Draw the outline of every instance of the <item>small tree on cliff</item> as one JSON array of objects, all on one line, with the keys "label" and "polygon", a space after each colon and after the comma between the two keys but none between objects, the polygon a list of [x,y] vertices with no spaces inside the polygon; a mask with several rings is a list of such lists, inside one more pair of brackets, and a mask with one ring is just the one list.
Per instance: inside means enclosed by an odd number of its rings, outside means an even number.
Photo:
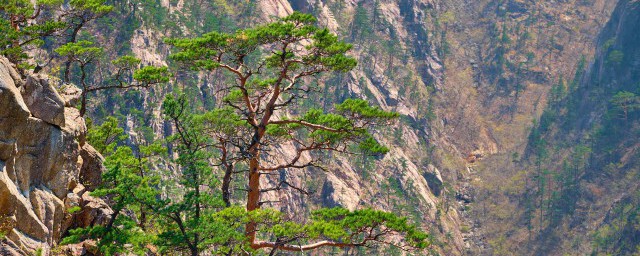
[{"label": "small tree on cliff", "polygon": [[124,56],[112,61],[115,71],[113,77],[112,82],[107,84],[92,84],[90,79],[87,76],[91,65],[95,65],[99,61],[103,54],[103,49],[99,47],[95,47],[93,42],[83,40],[81,41],[68,43],[61,46],[55,50],[60,55],[68,58],[72,64],[76,63],[80,71],[78,80],[82,89],[80,105],[80,115],[83,117],[86,111],[87,95],[92,92],[109,89],[147,88],[151,85],[168,81],[166,67],[161,67],[147,66],[137,69],[141,62],[139,59],[131,56]]},{"label": "small tree on cliff", "polygon": [[[0,33],[4,36],[0,37],[0,54],[5,55],[9,60],[23,68],[29,66],[22,62],[30,57],[24,49],[42,46],[47,37],[67,37],[61,42],[76,42],[77,36],[81,29],[90,22],[109,13],[114,7],[105,4],[105,0],[72,0],[68,1],[58,0],[8,0],[0,2]],[[66,60],[65,81],[69,82],[71,59]]]},{"label": "small tree on cliff", "polygon": [[[312,153],[320,151],[351,152],[355,149],[370,154],[384,154],[389,150],[377,142],[367,129],[376,123],[385,123],[397,117],[396,113],[387,112],[367,104],[364,100],[350,99],[334,106],[333,113],[325,113],[320,109],[312,109],[304,113],[298,113],[297,103],[318,89],[305,83],[305,78],[332,71],[345,72],[355,67],[357,61],[346,55],[352,46],[342,42],[326,29],[321,29],[313,25],[317,22],[312,16],[295,12],[289,16],[269,24],[237,31],[233,34],[213,32],[191,39],[172,39],[166,41],[180,50],[170,57],[195,70],[210,72],[221,69],[235,78],[235,82],[221,91],[224,95],[223,107],[212,111],[198,118],[201,129],[199,136],[208,135],[211,148],[218,151],[213,162],[222,166],[224,177],[221,185],[223,198],[227,206],[232,205],[229,196],[228,177],[237,173],[246,173],[246,209],[248,216],[255,216],[266,202],[260,197],[263,193],[281,188],[281,185],[270,189],[262,184],[260,177],[282,171],[293,171],[311,167],[321,167],[321,160]],[[244,231],[245,241],[252,250],[267,248],[272,250],[305,251],[327,246],[338,247],[366,246],[369,242],[376,241],[390,243],[387,239],[389,235],[400,234],[406,236],[403,245],[421,247],[426,246],[426,235],[395,215],[373,210],[349,211],[342,209],[324,209],[312,214],[313,218],[306,224],[272,221],[262,222],[255,218],[245,218]],[[295,150],[291,155],[279,156],[276,149],[284,145],[294,145]],[[249,171],[236,170],[233,163],[242,163]],[[176,100],[170,100],[166,106],[171,106],[175,115]]]},{"label": "small tree on cliff", "polygon": [[65,22],[45,18],[41,18],[45,12],[58,4],[58,1],[52,0],[40,0],[36,1],[24,0],[11,0],[0,2],[0,32],[3,36],[0,36],[0,54],[4,55],[12,62],[18,64],[23,64],[21,68],[26,66],[21,62],[28,58],[27,54],[24,50],[25,47],[38,46],[44,43],[44,38],[52,35],[65,27]]},{"label": "small tree on cliff", "polygon": [[640,109],[640,97],[636,96],[634,93],[626,91],[620,91],[615,94],[610,101],[614,105],[615,109],[621,112],[620,114],[621,118],[627,121],[629,114],[637,109]]}]

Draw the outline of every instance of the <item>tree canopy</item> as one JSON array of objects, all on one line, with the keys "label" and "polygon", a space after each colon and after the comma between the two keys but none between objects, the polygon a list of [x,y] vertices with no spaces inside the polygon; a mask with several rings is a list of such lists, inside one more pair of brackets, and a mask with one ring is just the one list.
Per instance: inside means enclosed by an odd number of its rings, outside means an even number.
[{"label": "tree canopy", "polygon": [[[146,224],[128,225],[132,215],[116,214],[111,221],[122,224],[102,227],[95,231],[84,229],[74,232],[72,241],[91,238],[107,241],[104,252],[110,250],[108,245],[128,243],[132,252],[141,252],[142,241],[155,244],[161,252],[183,251],[193,255],[208,253],[232,255],[279,251],[304,251],[327,247],[351,247],[368,246],[372,243],[390,244],[404,249],[423,248],[429,245],[428,236],[405,218],[369,207],[352,211],[342,208],[322,208],[311,212],[308,220],[266,207],[272,202],[264,194],[290,188],[292,193],[309,193],[284,178],[273,188],[264,182],[275,174],[294,175],[302,170],[329,171],[321,153],[384,155],[390,150],[378,142],[370,131],[373,126],[393,122],[399,115],[370,105],[363,99],[348,99],[325,109],[300,107],[300,102],[319,91],[319,86],[309,82],[313,78],[331,72],[346,72],[356,67],[356,60],[347,54],[352,47],[326,29],[317,27],[315,17],[296,12],[290,15],[270,23],[229,33],[211,32],[195,38],[172,38],[165,41],[175,49],[170,58],[184,68],[205,73],[220,70],[232,78],[219,92],[221,96],[214,109],[195,111],[185,94],[179,92],[167,96],[162,105],[163,116],[171,123],[174,133],[163,141],[176,151],[165,157],[169,162],[158,162],[155,166],[176,166],[165,170],[152,170],[149,166],[155,156],[144,146],[137,152],[125,146],[117,148],[111,146],[119,131],[109,122],[90,133],[96,136],[101,148],[115,151],[107,160],[104,187],[93,194],[113,198],[116,211],[130,210],[137,216],[145,216]],[[80,40],[58,50],[82,66],[81,55],[93,53],[89,45],[74,51],[73,44],[86,44]],[[133,77],[145,81],[167,81],[166,70],[151,69],[147,74],[143,69]],[[117,66],[136,65],[136,60],[126,57],[113,62]],[[117,240],[127,236],[134,240],[129,242]]]}]

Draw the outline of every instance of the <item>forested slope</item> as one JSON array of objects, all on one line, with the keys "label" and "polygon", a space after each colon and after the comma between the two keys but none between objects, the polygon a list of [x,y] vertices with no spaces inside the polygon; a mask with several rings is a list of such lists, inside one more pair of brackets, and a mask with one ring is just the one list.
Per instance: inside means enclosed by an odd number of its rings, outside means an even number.
[{"label": "forested slope", "polygon": [[[507,186],[479,193],[489,198],[484,202],[494,202],[498,208],[510,209],[501,213],[488,211],[483,204],[476,212],[489,228],[506,228],[501,235],[491,235],[494,246],[492,253],[499,254],[524,253],[536,255],[590,254],[595,255],[632,255],[637,252],[637,195],[638,187],[637,116],[638,68],[637,61],[638,1],[620,1],[606,24],[598,34],[593,59],[588,56],[583,57],[571,79],[555,83],[549,93],[548,102],[540,118],[534,120],[534,126],[528,136],[523,153],[504,157],[502,165],[510,170],[502,174],[510,178]],[[509,221],[516,229],[491,223],[500,219]],[[481,168],[495,166],[499,160],[490,158]],[[508,244],[517,240],[519,246],[513,247]]]},{"label": "forested slope", "polygon": [[[380,151],[376,154],[305,153],[300,159],[325,159],[322,166],[309,165],[297,172],[282,169],[262,180],[262,207],[280,211],[301,224],[317,209],[340,206],[350,210],[377,209],[408,217],[429,235],[430,246],[413,254],[465,255],[550,255],[602,253],[627,254],[637,253],[638,233],[638,154],[639,80],[638,1],[575,0],[544,2],[537,1],[379,0],[374,1],[268,0],[225,1],[165,0],[106,1],[107,9],[95,9],[77,16],[82,28],[44,39],[43,43],[25,50],[29,53],[27,70],[51,75],[61,92],[65,81],[84,89],[85,99],[89,142],[107,157],[107,171],[120,170],[118,166],[140,165],[142,177],[158,175],[153,187],[168,188],[156,196],[168,199],[185,187],[198,191],[202,187],[188,180],[174,186],[186,170],[184,130],[180,123],[233,118],[228,112],[214,112],[232,100],[226,90],[242,79],[237,70],[206,62],[184,61],[199,57],[192,47],[212,32],[229,34],[228,43],[254,37],[251,29],[299,11],[317,17],[315,25],[328,28],[339,40],[354,45],[346,54],[358,63],[352,68],[348,65],[302,79],[304,95],[294,109],[274,115],[278,118],[305,117],[297,122],[312,120],[309,111],[333,112],[349,98],[363,99],[384,111],[399,113],[395,120],[371,129],[370,146]],[[224,196],[226,204],[245,205],[248,192],[243,168],[251,168],[239,163]],[[300,145],[273,140],[276,145],[266,153],[273,164],[299,155]],[[345,254],[402,253],[396,247],[376,243],[369,248],[346,249]],[[142,219],[132,219],[141,229],[157,220],[145,218],[155,205],[121,211]],[[225,163],[211,160],[214,180],[223,180]],[[67,42],[76,42],[93,50],[83,52],[60,46]],[[77,177],[90,191],[98,187],[96,180]],[[86,54],[91,57],[86,67],[81,60],[68,64],[73,57]],[[181,119],[180,103],[194,118]],[[132,67],[149,67],[144,73],[134,73]],[[107,176],[104,184],[111,185],[118,176]],[[250,86],[269,84],[271,80],[255,81]],[[250,156],[240,147],[237,159]],[[278,54],[268,46],[260,54]],[[65,233],[75,243],[79,233]],[[195,153],[190,159],[206,165]],[[249,53],[247,63],[260,59]],[[229,123],[215,124],[224,131]],[[210,131],[196,127],[193,133]],[[327,248],[319,254],[339,251]],[[208,152],[210,160],[220,155]],[[217,187],[215,181],[202,186]],[[244,135],[243,128],[232,130]],[[389,149],[377,148],[377,142]]]}]

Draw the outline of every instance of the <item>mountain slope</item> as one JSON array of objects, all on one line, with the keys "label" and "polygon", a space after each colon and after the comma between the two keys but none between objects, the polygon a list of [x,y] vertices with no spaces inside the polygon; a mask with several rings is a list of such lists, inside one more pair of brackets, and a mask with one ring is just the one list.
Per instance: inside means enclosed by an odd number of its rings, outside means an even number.
[{"label": "mountain slope", "polygon": [[[493,228],[504,228],[500,235],[490,235],[494,252],[538,255],[589,254],[597,255],[611,253],[618,255],[626,255],[637,253],[637,211],[638,172],[637,135],[638,129],[637,112],[624,112],[618,100],[622,92],[637,94],[640,82],[637,74],[638,34],[638,9],[640,5],[637,1],[620,1],[606,24],[597,36],[593,60],[586,63],[575,72],[573,81],[555,84],[550,92],[547,107],[530,133],[523,156],[505,157],[501,165],[499,158],[491,159],[482,168],[499,165],[513,170],[506,172],[507,187],[488,189],[485,195],[501,197],[503,201],[492,199],[481,200],[508,209],[502,217],[494,212],[477,212],[488,226],[485,232]],[[502,218],[512,226],[492,223],[498,218]],[[526,246],[511,247],[515,243]]]},{"label": "mountain slope", "polygon": [[[404,0],[348,1],[318,0],[194,1],[110,1],[115,11],[95,23],[81,37],[114,47],[107,49],[107,59],[131,53],[147,64],[168,65],[175,74],[175,82],[145,91],[103,92],[91,95],[88,115],[96,125],[112,114],[119,118],[129,136],[129,145],[170,136],[174,131],[169,122],[162,120],[160,106],[164,96],[179,90],[187,94],[197,111],[212,109],[221,99],[218,91],[230,80],[222,72],[196,73],[185,70],[166,58],[174,50],[162,41],[170,37],[193,37],[213,30],[229,32],[263,23],[296,11],[313,13],[321,24],[355,46],[351,54],[358,60],[358,67],[347,74],[333,74],[308,80],[324,88],[301,106],[327,108],[350,97],[363,98],[384,109],[401,113],[398,124],[378,129],[373,136],[392,150],[381,159],[333,155],[328,172],[310,169],[298,174],[284,176],[291,184],[316,192],[308,197],[293,190],[267,195],[271,206],[287,213],[308,214],[312,208],[339,206],[355,209],[369,206],[399,213],[422,225],[434,237],[434,247],[429,253],[445,255],[582,254],[596,252],[631,253],[635,245],[638,196],[623,191],[636,191],[638,150],[637,112],[627,112],[620,118],[620,107],[610,102],[621,90],[638,94],[638,47],[637,1],[575,0],[558,1],[490,0],[471,1],[451,0]],[[95,71],[90,78],[95,83],[104,82],[101,72]],[[56,75],[61,64],[55,62],[45,70]],[[295,150],[285,145],[279,151],[285,158]],[[272,179],[265,182],[275,185],[279,181]]]}]

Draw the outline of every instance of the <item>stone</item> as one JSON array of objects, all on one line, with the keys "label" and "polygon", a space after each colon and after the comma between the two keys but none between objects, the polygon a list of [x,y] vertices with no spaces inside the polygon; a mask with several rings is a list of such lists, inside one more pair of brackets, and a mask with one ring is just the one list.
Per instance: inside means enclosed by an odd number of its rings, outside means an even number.
[{"label": "stone", "polygon": [[1,56],[0,61],[0,73],[1,73],[0,77],[7,75],[14,83],[16,87],[21,87],[24,83],[24,81],[17,71],[14,64],[13,64],[7,59]]},{"label": "stone", "polygon": [[28,108],[33,116],[51,124],[61,127],[65,126],[64,107],[64,102],[61,96],[57,92],[48,79],[40,75],[38,76],[28,76],[25,85],[20,88],[22,96]]},{"label": "stone", "polygon": [[7,256],[29,256],[25,252],[20,249],[13,241],[6,239],[2,241],[0,241],[0,255]]},{"label": "stone", "polygon": [[80,146],[82,146],[86,143],[87,128],[83,117],[80,116],[79,110],[75,108],[71,108],[67,107],[65,110],[65,122],[66,126],[62,129],[72,135],[78,141]]},{"label": "stone", "polygon": [[[22,252],[18,255],[36,255],[38,250],[40,255],[50,255],[49,250],[50,252],[50,246],[45,242],[22,232],[18,229],[13,229],[6,237],[17,245],[18,249],[19,247]],[[24,253],[26,252],[32,252],[30,253]]]},{"label": "stone", "polygon": [[83,243],[79,243],[77,244],[71,244],[63,246],[60,250],[61,251],[65,254],[64,255],[78,256],[82,256],[87,254],[87,252],[83,245]]},{"label": "stone", "polygon": [[80,210],[74,213],[72,219],[69,219],[68,223],[70,228],[85,227],[96,225],[103,225],[109,222],[113,213],[111,209],[103,199],[91,196],[80,183],[74,190],[75,191],[68,194],[64,202],[64,207],[68,210],[75,207],[80,207]]},{"label": "stone", "polygon": [[49,191],[37,188],[32,190],[30,194],[31,204],[36,215],[43,223],[49,231],[49,235],[47,242],[51,245],[54,241],[58,241],[61,237],[62,233],[61,225],[65,215],[64,203]]},{"label": "stone", "polygon": [[44,185],[60,198],[63,198],[72,187],[72,183],[76,182],[79,171],[77,164],[77,160],[79,153],[79,147],[78,143],[75,139],[75,135],[45,122],[40,119],[30,117],[20,126],[14,128],[13,135],[17,142],[17,146],[18,152],[15,157],[15,170],[17,178],[16,181],[22,192],[28,191],[31,186],[35,186]]},{"label": "stone", "polygon": [[443,181],[440,173],[438,169],[434,166],[430,164],[429,164],[426,172],[424,172],[422,176],[423,176],[427,183],[427,185],[431,191],[435,196],[440,196],[443,189]]},{"label": "stone", "polygon": [[8,138],[8,136],[0,136],[0,137],[4,137],[4,139],[0,141],[0,161],[6,161],[11,158],[11,157],[17,153],[16,143],[16,139]]},{"label": "stone", "polygon": [[82,227],[85,227],[97,225],[106,225],[110,221],[113,211],[102,199],[90,196],[89,193],[85,193],[81,196],[82,200],[82,209],[76,216],[74,223]]},{"label": "stone", "polygon": [[102,175],[106,170],[103,164],[104,160],[103,156],[89,144],[85,144],[80,151],[80,155],[82,158],[82,166],[80,170],[79,180],[81,184],[85,186],[89,191],[93,191],[102,181]]},{"label": "stone", "polygon": [[[1,172],[0,173],[0,216],[6,217],[15,216],[16,220],[13,230],[19,230],[21,234],[26,234],[28,237],[42,241],[46,241],[47,235],[49,232],[48,228],[42,223],[31,207],[31,203],[21,194],[13,181],[7,176],[4,164],[0,168]],[[14,242],[18,242],[15,239]],[[18,235],[17,237],[22,237]]]},{"label": "stone", "polygon": [[8,70],[11,68],[5,65],[4,58],[0,58],[0,129],[2,130],[14,124],[14,119],[24,119],[30,116],[31,114],[20,93]]},{"label": "stone", "polygon": [[67,107],[73,107],[77,105],[80,101],[82,93],[81,89],[72,84],[64,84],[60,93],[60,95],[64,101],[64,106]]},{"label": "stone", "polygon": [[66,210],[68,210],[74,207],[79,207],[81,203],[81,199],[80,195],[77,194],[72,192],[73,193],[68,193],[64,201],[64,205]]},{"label": "stone", "polygon": [[[79,184],[80,170],[84,168],[84,177],[88,180],[98,181],[101,170],[102,157],[95,150],[85,143],[87,130],[84,120],[77,109],[63,107],[70,100],[61,98],[50,84],[48,80],[38,75],[27,74],[24,81],[4,58],[0,56],[0,231],[6,234],[5,239],[0,239],[0,255],[35,255],[38,250],[44,255],[50,255],[51,247],[59,243],[63,233],[72,228],[88,225],[108,223],[113,212],[102,199],[91,197],[84,186]],[[81,211],[71,216],[67,211],[75,206],[81,207]],[[83,148],[84,158],[80,155]]]},{"label": "stone", "polygon": [[66,245],[60,247],[59,251],[65,255],[76,256],[84,256],[103,255],[99,251],[97,244],[94,240],[86,240],[79,243]]}]

